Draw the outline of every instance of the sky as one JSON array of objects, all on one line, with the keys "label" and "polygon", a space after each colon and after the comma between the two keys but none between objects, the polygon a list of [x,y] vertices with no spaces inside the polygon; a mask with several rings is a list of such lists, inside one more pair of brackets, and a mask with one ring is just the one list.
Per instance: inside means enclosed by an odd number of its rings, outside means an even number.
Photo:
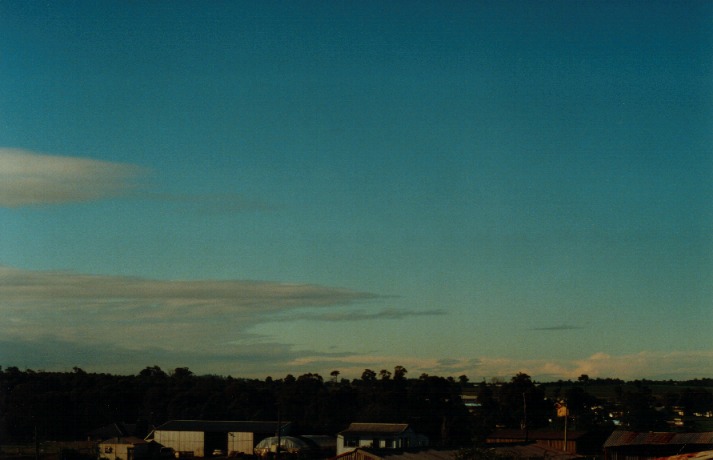
[{"label": "sky", "polygon": [[136,374],[148,366],[246,378],[340,372],[343,378],[403,365],[408,375],[466,376],[472,381],[509,378],[521,371],[540,381],[590,377],[682,379],[713,377],[713,5],[708,1],[264,1],[9,1],[0,2],[0,331],[0,366],[39,370]]}]

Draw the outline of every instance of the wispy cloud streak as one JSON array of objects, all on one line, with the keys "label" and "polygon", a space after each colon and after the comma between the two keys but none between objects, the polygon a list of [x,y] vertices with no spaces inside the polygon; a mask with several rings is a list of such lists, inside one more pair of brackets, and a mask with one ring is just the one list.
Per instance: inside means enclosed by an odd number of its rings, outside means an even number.
[{"label": "wispy cloud streak", "polygon": [[302,313],[298,315],[282,315],[278,317],[273,317],[272,321],[290,321],[303,320],[333,322],[349,322],[375,320],[394,319],[392,320],[423,316],[438,316],[448,314],[443,310],[411,310],[399,308],[389,308],[376,311],[353,310],[345,311],[332,311],[316,313]]},{"label": "wispy cloud streak", "polygon": [[573,330],[584,329],[580,326],[571,325],[567,324],[562,324],[558,325],[542,327],[535,327],[530,330],[537,331],[558,331]]},{"label": "wispy cloud streak", "polygon": [[122,195],[135,188],[144,172],[143,168],[133,165],[107,162],[75,157],[47,155],[20,149],[0,148],[0,206],[12,208],[33,205],[44,205],[92,201]]}]

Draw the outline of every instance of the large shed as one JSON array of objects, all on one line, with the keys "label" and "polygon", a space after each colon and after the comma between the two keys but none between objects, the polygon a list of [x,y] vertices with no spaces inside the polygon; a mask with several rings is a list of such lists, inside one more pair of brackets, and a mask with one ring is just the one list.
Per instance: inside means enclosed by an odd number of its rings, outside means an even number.
[{"label": "large shed", "polygon": [[264,438],[276,435],[279,430],[280,435],[289,435],[290,422],[264,421],[210,421],[188,420],[175,420],[167,422],[155,429],[152,434],[154,440],[164,446],[173,448],[178,456],[189,456],[204,457],[242,453],[252,455],[255,445]]}]

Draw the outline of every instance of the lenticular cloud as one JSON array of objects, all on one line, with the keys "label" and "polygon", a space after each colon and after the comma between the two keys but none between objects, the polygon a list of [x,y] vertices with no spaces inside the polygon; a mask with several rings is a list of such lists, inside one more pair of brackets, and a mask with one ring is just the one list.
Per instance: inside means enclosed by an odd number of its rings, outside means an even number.
[{"label": "lenticular cloud", "polygon": [[46,155],[18,149],[0,148],[0,206],[9,207],[91,201],[119,195],[135,187],[135,181],[142,171],[138,166],[92,160],[83,158]]}]

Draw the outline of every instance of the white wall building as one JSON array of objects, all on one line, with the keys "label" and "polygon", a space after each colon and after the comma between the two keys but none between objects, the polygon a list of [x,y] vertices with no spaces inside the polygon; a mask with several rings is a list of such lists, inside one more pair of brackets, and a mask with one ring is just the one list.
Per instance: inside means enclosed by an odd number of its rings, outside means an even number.
[{"label": "white wall building", "polygon": [[[215,455],[228,455],[232,453],[242,453],[252,455],[255,445],[264,438],[275,435],[278,430],[278,422],[262,421],[214,421],[177,420],[168,422],[155,429],[149,437],[163,446],[172,448],[178,455],[202,457],[209,457]],[[290,422],[280,422],[280,435],[287,435],[289,430]]]}]

